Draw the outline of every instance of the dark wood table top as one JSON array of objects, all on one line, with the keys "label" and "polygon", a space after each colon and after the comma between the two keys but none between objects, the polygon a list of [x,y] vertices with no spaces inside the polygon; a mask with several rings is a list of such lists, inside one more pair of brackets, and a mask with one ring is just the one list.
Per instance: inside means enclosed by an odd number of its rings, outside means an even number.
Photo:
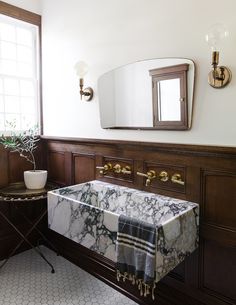
[{"label": "dark wood table top", "polygon": [[23,181],[21,182],[13,183],[1,189],[0,190],[0,200],[3,201],[25,201],[29,200],[29,201],[42,199],[47,197],[47,192],[51,190],[59,188],[60,186],[54,183],[52,183],[48,182],[44,188],[35,190],[33,189],[31,190],[26,188],[24,183]]}]

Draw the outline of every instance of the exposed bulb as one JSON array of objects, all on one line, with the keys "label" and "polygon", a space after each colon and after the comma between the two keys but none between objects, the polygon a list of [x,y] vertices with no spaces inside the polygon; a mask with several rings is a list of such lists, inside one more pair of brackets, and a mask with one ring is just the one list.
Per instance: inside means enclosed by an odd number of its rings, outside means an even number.
[{"label": "exposed bulb", "polygon": [[229,32],[227,28],[222,24],[220,23],[216,23],[210,27],[206,35],[205,36],[206,41],[211,48],[212,51],[219,51],[219,48],[223,40],[229,36]]},{"label": "exposed bulb", "polygon": [[74,67],[79,78],[82,78],[87,74],[88,70],[88,66],[86,62],[82,61],[78,61],[75,65]]}]

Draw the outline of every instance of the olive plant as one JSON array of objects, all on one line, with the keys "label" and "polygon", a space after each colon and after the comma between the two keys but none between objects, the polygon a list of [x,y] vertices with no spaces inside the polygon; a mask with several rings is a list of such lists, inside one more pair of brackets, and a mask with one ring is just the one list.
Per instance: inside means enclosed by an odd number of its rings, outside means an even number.
[{"label": "olive plant", "polygon": [[5,135],[0,136],[0,142],[4,147],[5,148],[11,150],[9,151],[18,152],[20,156],[20,157],[24,158],[33,165],[33,169],[35,172],[36,168],[36,164],[34,154],[34,152],[37,147],[37,142],[39,141],[38,130],[38,126],[36,125],[29,129],[22,132],[16,132],[15,130],[16,126],[15,122],[9,122],[7,123],[10,127],[11,131],[9,136],[5,136]]}]

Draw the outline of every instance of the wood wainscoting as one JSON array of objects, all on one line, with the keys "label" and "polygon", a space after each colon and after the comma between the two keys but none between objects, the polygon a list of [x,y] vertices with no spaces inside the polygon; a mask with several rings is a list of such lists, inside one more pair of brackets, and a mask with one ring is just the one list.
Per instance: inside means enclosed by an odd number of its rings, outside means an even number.
[{"label": "wood wainscoting", "polygon": [[[83,139],[63,139],[43,138],[43,144],[47,153],[47,164],[49,172],[49,179],[62,185],[70,185],[84,182],[95,179],[183,199],[189,200],[200,204],[200,248],[168,275],[157,285],[157,295],[154,303],[150,298],[144,299],[127,283],[118,285],[115,275],[115,267],[112,262],[69,240],[52,231],[48,233],[59,248],[64,256],[86,270],[132,298],[141,304],[180,305],[198,305],[202,304],[213,305],[231,305],[236,304],[236,148],[148,143]],[[119,164],[123,167],[127,165],[131,168],[132,174],[119,174],[108,171],[105,175],[100,174],[95,166],[102,166],[108,163]],[[150,186],[145,186],[145,178],[138,176],[137,171],[145,173],[149,170],[155,170],[157,174],[163,171],[168,172],[169,180],[164,182],[159,179],[153,179]],[[170,178],[176,173],[180,174],[184,184],[173,183]]]},{"label": "wood wainscoting", "polygon": [[[141,304],[149,305],[236,305],[236,148],[149,143],[85,139],[74,139],[50,138],[42,137],[39,158],[43,168],[47,168],[49,172],[49,179],[63,186],[80,183],[95,179],[196,202],[200,204],[200,247],[157,285],[155,301],[141,297],[134,287],[128,283],[117,283],[114,263],[103,257],[50,230],[47,231],[48,236],[59,249],[62,255],[81,267]],[[17,156],[10,154],[0,148],[0,186],[22,179],[22,170],[27,165],[22,163],[21,159],[16,160]],[[175,173],[180,174],[185,185],[174,183],[169,179],[165,182],[154,178],[150,186],[145,186],[145,178],[138,176],[137,171],[145,173],[149,170],[155,170],[158,175],[161,171],[166,171],[170,179]],[[95,166],[102,166],[107,163],[118,164],[122,167],[129,166],[132,171],[131,175],[111,172],[101,175]],[[5,244],[3,231],[5,226],[0,220],[0,245]],[[1,252],[4,247],[0,247]]]}]

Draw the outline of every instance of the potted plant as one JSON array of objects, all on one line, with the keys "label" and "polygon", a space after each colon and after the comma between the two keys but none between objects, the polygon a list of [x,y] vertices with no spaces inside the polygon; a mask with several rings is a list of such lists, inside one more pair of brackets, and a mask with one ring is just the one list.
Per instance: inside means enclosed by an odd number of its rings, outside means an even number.
[{"label": "potted plant", "polygon": [[8,123],[12,130],[9,136],[2,135],[0,138],[0,143],[7,149],[11,151],[19,153],[20,157],[24,158],[33,165],[33,169],[31,170],[24,171],[24,181],[27,189],[39,189],[44,188],[47,180],[47,170],[36,170],[36,164],[35,160],[34,153],[37,147],[37,142],[39,141],[38,130],[37,126],[30,128],[21,133],[14,132],[15,127],[16,127],[14,122],[12,123]]}]

